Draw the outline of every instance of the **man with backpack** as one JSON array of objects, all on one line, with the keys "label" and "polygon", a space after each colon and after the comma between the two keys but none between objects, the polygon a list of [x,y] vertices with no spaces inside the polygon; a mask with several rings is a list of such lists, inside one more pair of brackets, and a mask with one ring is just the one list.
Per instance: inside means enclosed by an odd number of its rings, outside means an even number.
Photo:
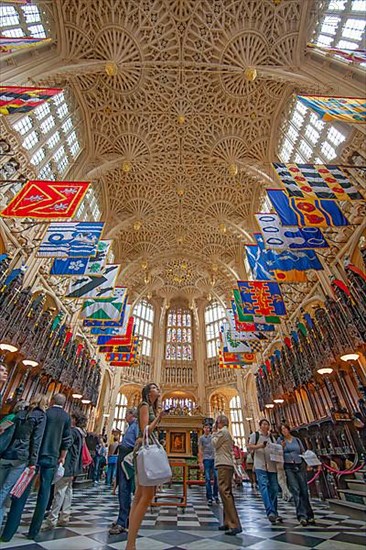
[{"label": "man with backpack", "polygon": [[270,443],[276,443],[275,439],[270,433],[270,425],[267,419],[261,419],[259,423],[259,431],[251,434],[249,441],[248,450],[254,454],[254,468],[260,493],[265,507],[267,516],[271,524],[282,523],[282,518],[278,515],[277,502],[279,489],[277,475],[277,466],[275,461],[271,460],[268,445]]}]

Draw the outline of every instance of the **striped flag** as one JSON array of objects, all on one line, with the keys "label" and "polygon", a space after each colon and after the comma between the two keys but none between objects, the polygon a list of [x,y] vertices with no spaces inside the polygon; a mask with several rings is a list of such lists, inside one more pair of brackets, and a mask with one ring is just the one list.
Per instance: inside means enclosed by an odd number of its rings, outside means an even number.
[{"label": "striped flag", "polygon": [[3,115],[20,114],[29,112],[53,97],[63,91],[62,89],[54,88],[21,87],[12,86],[0,86],[0,114]]},{"label": "striped flag", "polygon": [[338,165],[293,164],[273,163],[274,168],[281,183],[290,197],[317,199],[328,199],[344,201],[347,200],[363,200],[363,197],[359,190],[350,182],[347,176]]},{"label": "striped flag", "polygon": [[30,469],[29,467],[26,467],[24,471],[23,471],[13,487],[10,492],[10,495],[16,498],[20,498],[24,492],[31,482],[36,472],[35,468]]}]

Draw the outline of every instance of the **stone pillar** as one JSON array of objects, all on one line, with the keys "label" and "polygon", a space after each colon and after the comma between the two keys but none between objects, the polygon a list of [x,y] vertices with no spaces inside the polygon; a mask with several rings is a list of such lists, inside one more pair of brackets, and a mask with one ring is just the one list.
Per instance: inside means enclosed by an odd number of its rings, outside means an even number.
[{"label": "stone pillar", "polygon": [[208,414],[209,410],[207,397],[206,394],[206,368],[205,364],[206,354],[206,341],[205,328],[204,313],[206,302],[202,300],[196,301],[197,313],[199,322],[194,333],[194,342],[195,358],[197,369],[197,391],[198,403],[201,407],[204,414]]}]

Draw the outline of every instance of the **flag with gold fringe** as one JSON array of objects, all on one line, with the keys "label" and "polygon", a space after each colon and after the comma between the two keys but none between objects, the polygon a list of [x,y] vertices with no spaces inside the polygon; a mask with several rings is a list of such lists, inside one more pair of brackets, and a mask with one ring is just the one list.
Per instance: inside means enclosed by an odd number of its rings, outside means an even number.
[{"label": "flag with gold fringe", "polygon": [[120,268],[120,264],[107,264],[100,276],[87,276],[85,275],[76,277],[70,281],[69,287],[65,298],[73,299],[102,298],[108,298],[113,297],[117,279]]},{"label": "flag with gold fringe", "polygon": [[52,42],[52,38],[27,37],[14,37],[0,36],[0,53],[9,54],[23,49],[27,49],[33,47],[50,43]]},{"label": "flag with gold fringe", "polygon": [[326,227],[330,226],[334,227],[350,225],[335,201],[331,200],[312,199],[297,198],[288,196],[285,191],[278,189],[267,189],[267,193],[276,211],[280,218],[282,225],[305,227]]},{"label": "flag with gold fringe", "polygon": [[278,283],[270,281],[238,281],[237,283],[241,295],[243,311],[246,313],[256,315],[275,315],[277,316],[286,315],[286,310],[280,288]]},{"label": "flag with gold fringe", "polygon": [[100,240],[97,244],[96,254],[89,257],[79,258],[55,258],[51,267],[50,274],[52,275],[65,276],[88,275],[102,276],[105,267],[109,250],[113,240]]},{"label": "flag with gold fringe", "polygon": [[242,306],[241,296],[238,289],[233,289],[233,294],[236,308],[233,314],[237,313],[239,321],[245,323],[257,323],[262,325],[265,324],[280,324],[281,322],[280,317],[274,315],[266,316],[260,316],[256,315],[244,314]]},{"label": "flag with gold fringe", "polygon": [[20,114],[29,112],[63,91],[62,89],[56,88],[30,87],[6,86],[0,86],[0,114],[3,115]]},{"label": "flag with gold fringe", "polygon": [[347,176],[338,165],[293,164],[273,163],[275,170],[280,182],[284,187],[288,195],[292,197],[315,199],[330,199],[343,201],[348,200],[363,200],[363,197],[359,190],[351,183]]},{"label": "flag with gold fringe", "polygon": [[[83,319],[83,327],[92,327],[97,329],[100,328],[106,329],[109,328],[115,328],[120,329],[122,326],[126,330],[128,320],[130,316],[131,310],[131,305],[126,303],[125,307],[125,311],[122,311],[121,318],[117,321],[109,321],[95,320],[91,320]],[[93,334],[97,334],[97,332],[93,332]],[[109,335],[113,335],[112,331]]]},{"label": "flag with gold fringe", "polygon": [[261,231],[265,247],[270,249],[281,250],[302,250],[324,248],[328,248],[329,245],[320,229],[316,227],[305,227],[301,228],[297,226],[282,226],[278,213],[259,213],[255,214],[256,219]]},{"label": "flag with gold fringe", "polygon": [[94,299],[88,299],[83,302],[80,317],[83,319],[118,320],[120,318],[124,303],[127,297],[127,288],[123,287],[116,287],[112,296],[108,298]]},{"label": "flag with gold fringe", "polygon": [[63,182],[53,181],[29,180],[19,192],[1,212],[0,215],[4,217],[20,218],[47,219],[68,219],[74,216],[90,185],[88,182],[75,182],[67,181]]},{"label": "flag with gold fringe", "polygon": [[333,120],[351,123],[366,123],[366,99],[362,98],[349,97],[345,97],[302,95],[296,97],[307,107],[314,111],[322,121],[333,121]]},{"label": "flag with gold fringe", "polygon": [[279,282],[294,283],[307,281],[306,271],[313,269],[322,271],[323,267],[314,250],[298,250],[294,251],[290,250],[280,251],[265,248],[263,238],[260,233],[255,233],[254,236],[258,245],[248,245],[245,247],[248,261],[255,280],[271,280],[275,279]]},{"label": "flag with gold fringe", "polygon": [[96,254],[97,249],[97,245],[100,239],[104,224],[104,222],[53,222],[48,225],[47,231],[42,240],[37,253],[38,256],[43,257],[76,258],[90,257]]},{"label": "flag with gold fringe", "polygon": [[321,44],[308,43],[307,46],[310,49],[324,53],[333,57],[338,56],[350,62],[358,64],[362,63],[366,63],[366,49],[351,49],[319,45]]}]

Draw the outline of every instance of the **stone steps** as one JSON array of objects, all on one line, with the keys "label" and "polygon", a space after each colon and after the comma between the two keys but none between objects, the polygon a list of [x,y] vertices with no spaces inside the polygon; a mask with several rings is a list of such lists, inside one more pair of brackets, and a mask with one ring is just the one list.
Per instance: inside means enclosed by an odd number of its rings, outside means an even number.
[{"label": "stone steps", "polygon": [[337,489],[338,493],[340,494],[340,498],[345,501],[355,503],[362,504],[366,505],[366,493],[362,491],[358,490],[346,489]]},{"label": "stone steps", "polygon": [[356,520],[366,521],[366,505],[347,501],[342,499],[327,499],[331,509],[335,512],[340,515],[347,515]]}]

